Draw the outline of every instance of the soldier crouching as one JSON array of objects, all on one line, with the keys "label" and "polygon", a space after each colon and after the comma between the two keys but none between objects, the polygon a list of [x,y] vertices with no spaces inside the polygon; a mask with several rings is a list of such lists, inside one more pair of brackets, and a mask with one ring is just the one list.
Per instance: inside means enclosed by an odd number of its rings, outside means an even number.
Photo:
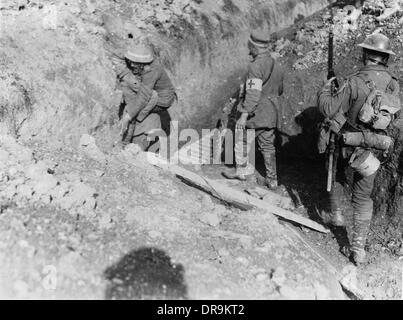
[{"label": "soldier crouching", "polygon": [[123,94],[125,108],[121,123],[121,131],[122,139],[124,144],[135,143],[139,145],[143,150],[147,150],[150,145],[148,134],[155,129],[161,128],[161,117],[169,118],[167,109],[172,106],[176,98],[175,90],[169,77],[165,70],[158,60],[154,58],[154,53],[150,47],[138,45],[130,48],[126,51],[125,58],[126,66],[118,72],[118,78]]}]

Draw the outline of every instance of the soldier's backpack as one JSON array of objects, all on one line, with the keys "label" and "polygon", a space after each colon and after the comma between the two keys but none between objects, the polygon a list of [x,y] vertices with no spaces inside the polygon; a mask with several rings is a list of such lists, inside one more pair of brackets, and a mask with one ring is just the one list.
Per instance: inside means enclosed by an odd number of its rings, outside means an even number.
[{"label": "soldier's backpack", "polygon": [[362,123],[366,124],[374,129],[379,130],[385,130],[394,119],[401,108],[401,103],[398,95],[393,94],[385,92],[387,90],[382,90],[376,87],[375,83],[371,80],[366,79],[362,77],[358,77],[364,81],[368,88],[369,92],[365,101],[359,112],[358,118]]}]

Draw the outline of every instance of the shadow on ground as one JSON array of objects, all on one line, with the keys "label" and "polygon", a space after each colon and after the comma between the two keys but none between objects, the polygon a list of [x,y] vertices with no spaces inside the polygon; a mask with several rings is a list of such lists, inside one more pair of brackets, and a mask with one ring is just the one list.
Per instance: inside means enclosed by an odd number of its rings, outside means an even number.
[{"label": "shadow on ground", "polygon": [[[278,171],[279,181],[285,188],[293,200],[297,208],[304,207],[309,218],[320,223],[328,224],[330,217],[328,214],[330,210],[329,196],[326,190],[327,180],[326,157],[318,153],[317,145],[318,135],[318,126],[322,119],[317,107],[313,106],[306,109],[298,115],[295,119],[296,124],[301,128],[301,132],[297,135],[289,137],[279,136],[285,140],[278,142],[279,159],[277,167]],[[331,230],[341,248],[348,245],[348,237],[345,228],[335,228],[331,227]],[[342,206],[348,208],[349,206],[348,196],[347,193],[345,199],[342,199]]]},{"label": "shadow on ground", "polygon": [[144,247],[130,252],[124,256],[115,264],[105,270],[104,275],[108,282],[105,298],[109,300],[127,300],[178,299],[187,299],[187,288],[184,278],[184,267],[180,264],[173,264],[170,257],[162,250],[155,248],[146,248]]}]

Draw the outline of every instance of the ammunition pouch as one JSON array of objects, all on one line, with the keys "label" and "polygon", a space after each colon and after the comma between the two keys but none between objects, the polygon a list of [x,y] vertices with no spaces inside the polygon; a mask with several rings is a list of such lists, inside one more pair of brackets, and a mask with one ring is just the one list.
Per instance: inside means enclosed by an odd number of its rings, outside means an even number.
[{"label": "ammunition pouch", "polygon": [[344,116],[343,112],[339,111],[330,121],[330,130],[335,133],[338,134],[340,133],[344,125],[347,121],[346,117]]},{"label": "ammunition pouch", "polygon": [[369,79],[361,74],[357,77],[364,81],[369,90],[369,92],[365,101],[358,114],[358,120],[376,130],[386,130],[392,121],[396,118],[397,114],[401,109],[401,104],[399,96],[385,91],[387,90],[378,90],[373,80]]}]

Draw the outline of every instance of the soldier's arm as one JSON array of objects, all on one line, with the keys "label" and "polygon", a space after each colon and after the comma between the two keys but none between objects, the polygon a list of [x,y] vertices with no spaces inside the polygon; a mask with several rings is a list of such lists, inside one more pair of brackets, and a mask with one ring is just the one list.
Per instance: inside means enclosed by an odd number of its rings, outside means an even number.
[{"label": "soldier's arm", "polygon": [[152,90],[154,87],[157,81],[160,79],[162,71],[161,67],[158,66],[157,68],[154,68],[144,74],[142,78],[142,83],[148,88]]},{"label": "soldier's arm", "polygon": [[349,106],[352,99],[353,99],[354,91],[350,82],[351,81],[346,80],[339,90],[332,94],[331,91],[331,85],[329,84],[324,85],[318,94],[318,106],[320,111],[324,117],[332,119],[337,112],[342,107],[344,112],[348,111]]},{"label": "soldier's arm", "polygon": [[131,72],[130,71],[127,67],[125,60],[120,56],[116,54],[112,54],[111,59],[112,66],[114,71],[115,71],[117,77],[120,81],[127,73]]},{"label": "soldier's arm", "polygon": [[130,115],[131,119],[135,118],[141,110],[142,110],[146,107],[152,96],[152,90],[140,83],[137,92],[132,91],[129,87],[123,87],[123,94],[126,105],[126,112]]},{"label": "soldier's arm", "polygon": [[[400,88],[399,83],[396,78],[392,78],[392,80],[390,84],[388,86],[386,90],[386,92],[399,96],[400,99],[402,99],[401,95],[400,94]],[[400,111],[397,112],[395,116],[396,119],[403,119],[403,114],[400,109]]]},{"label": "soldier's arm", "polygon": [[139,88],[140,84],[140,79],[135,75],[128,69],[127,70],[125,73],[122,73],[120,78],[121,86],[129,89],[134,92],[137,92]]},{"label": "soldier's arm", "polygon": [[261,97],[263,81],[263,73],[258,63],[253,63],[249,65],[247,79],[245,83],[245,98],[242,106],[239,111],[243,113],[248,113],[249,115],[253,114],[257,107]]},{"label": "soldier's arm", "polygon": [[386,90],[386,91],[391,93],[394,94],[399,95],[400,91],[400,88],[399,83],[396,78],[392,78],[392,79]]},{"label": "soldier's arm", "polygon": [[137,98],[137,94],[130,89],[129,87],[125,86],[123,88],[122,86],[123,97],[126,105],[125,110],[130,116],[130,119],[134,118],[137,114],[139,110],[137,110],[138,101]]}]

